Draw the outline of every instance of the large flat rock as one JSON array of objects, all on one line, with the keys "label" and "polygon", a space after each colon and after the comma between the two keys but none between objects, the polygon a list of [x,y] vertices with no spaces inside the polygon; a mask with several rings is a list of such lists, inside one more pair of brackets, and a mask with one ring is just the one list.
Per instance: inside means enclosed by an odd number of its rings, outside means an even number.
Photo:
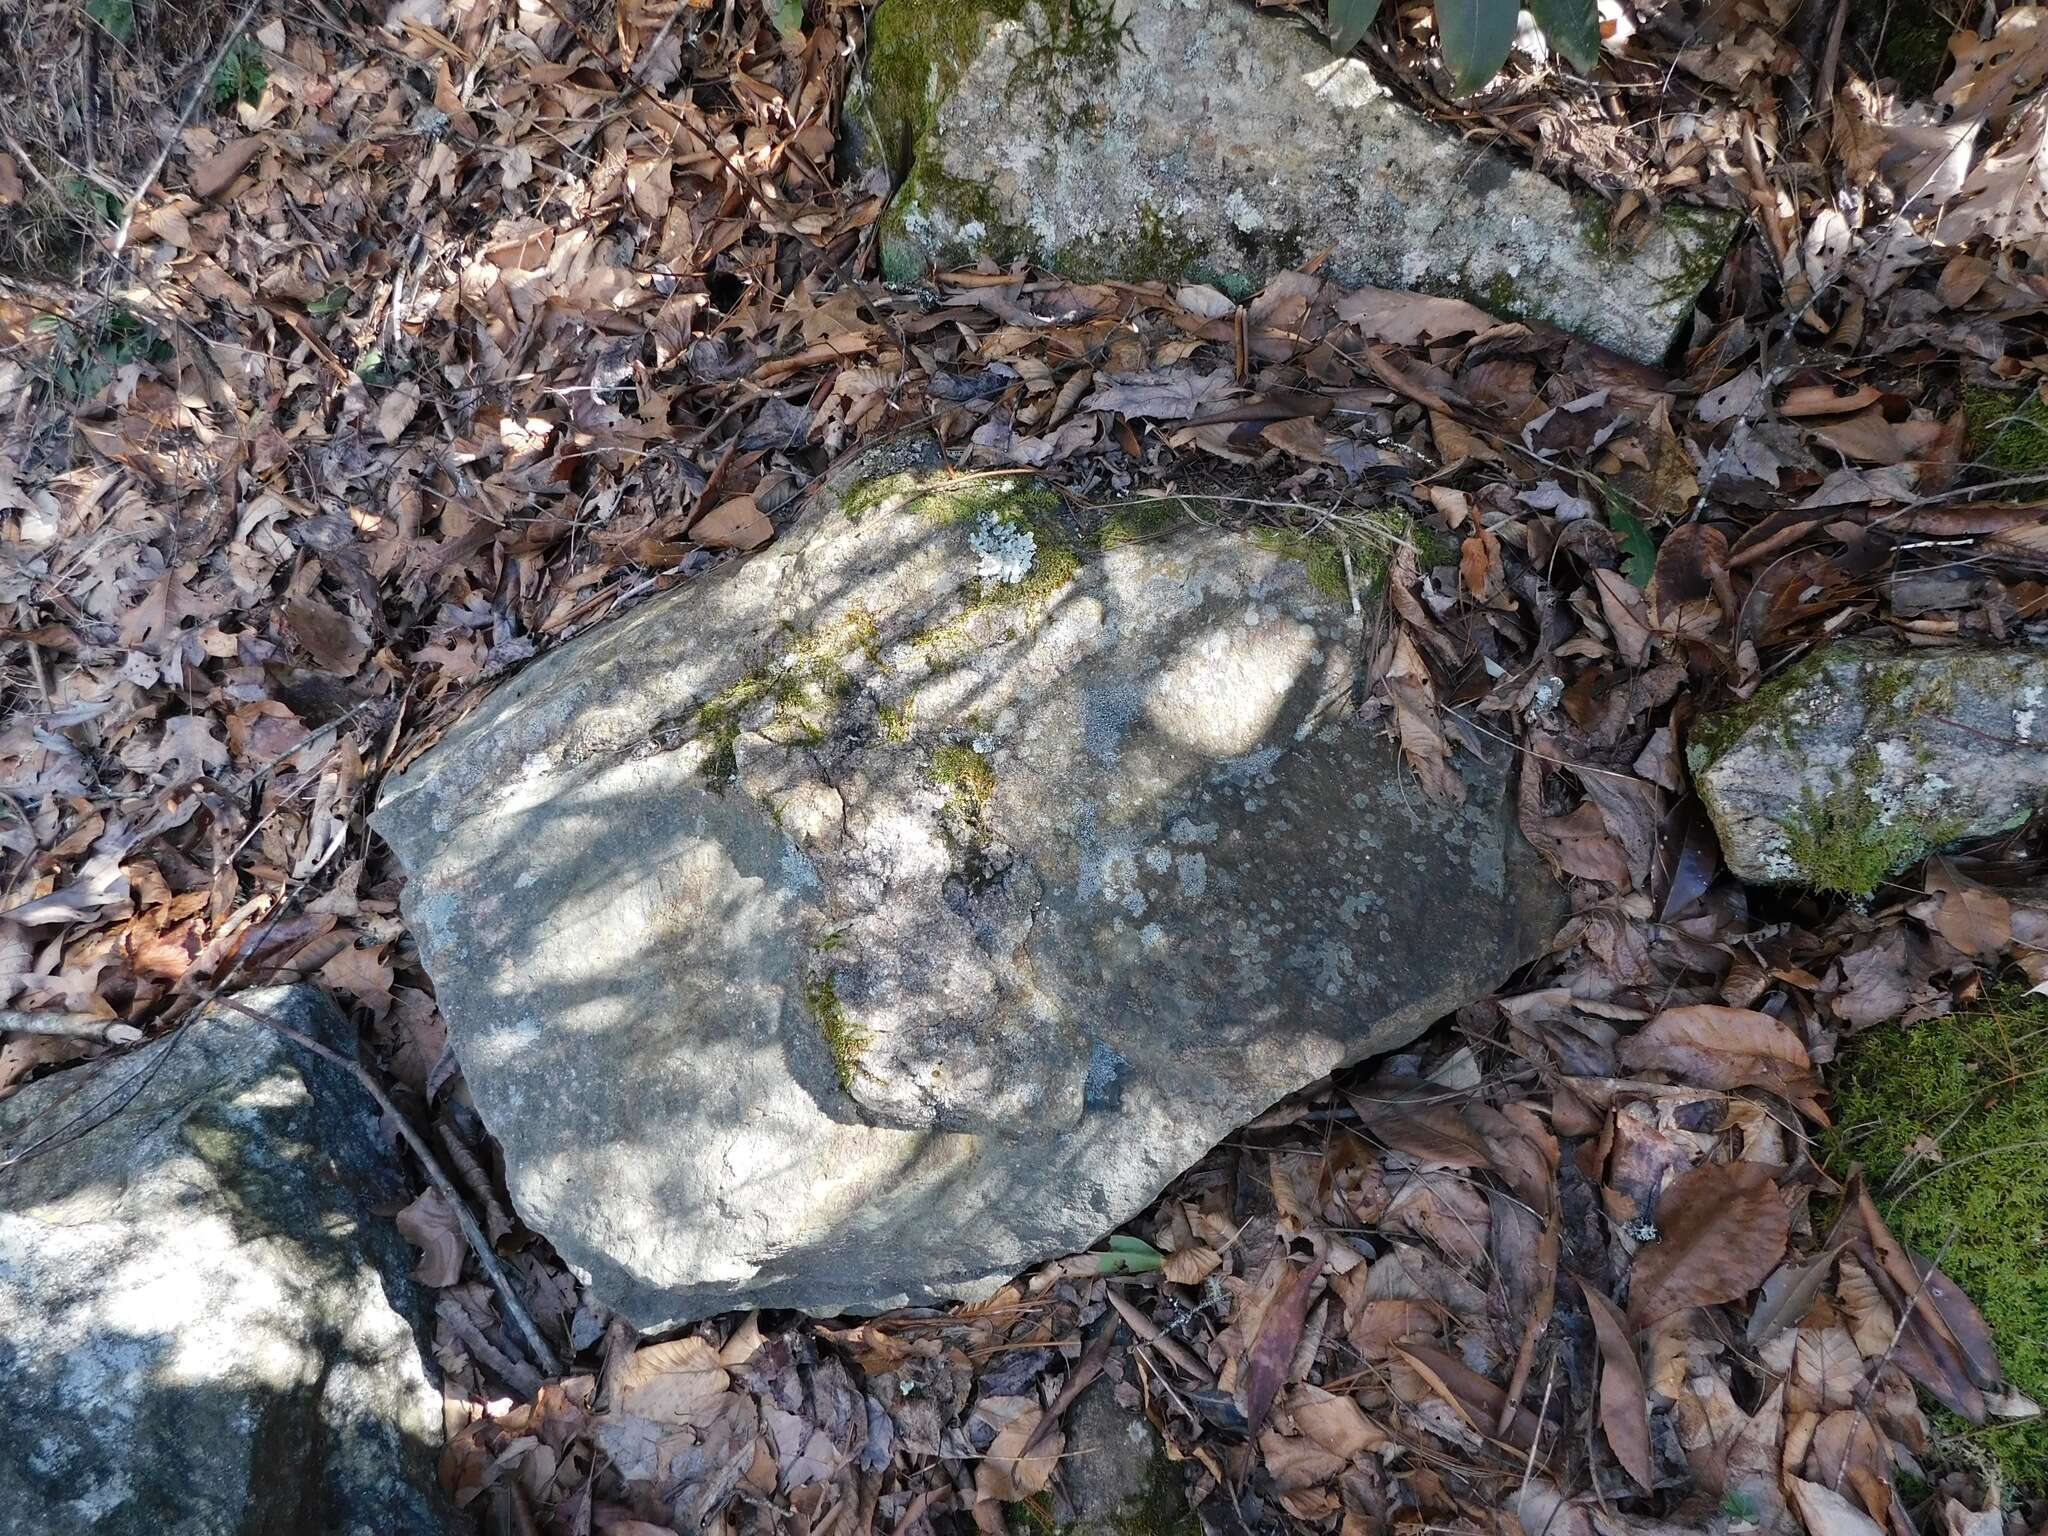
[{"label": "large flat rock", "polygon": [[883,270],[893,282],[913,282],[930,268],[1023,257],[1082,279],[1211,281],[1241,294],[1324,251],[1333,279],[1462,297],[1504,317],[1549,322],[1648,363],[1663,357],[1719,263],[1734,228],[1725,214],[1667,210],[1636,249],[1619,250],[1606,232],[1608,209],[1435,125],[1396,100],[1360,58],[1333,59],[1325,43],[1295,21],[1258,13],[1242,0],[885,0],[874,17],[868,62],[847,116],[865,156],[903,178],[881,223]]},{"label": "large flat rock", "polygon": [[1464,807],[1429,806],[1378,729],[1353,718],[1362,632],[1348,597],[1319,590],[1302,561],[1201,524],[1105,550],[1078,537],[1053,494],[1022,479],[925,480],[929,460],[913,452],[818,505],[778,544],[551,654],[494,694],[390,786],[373,822],[405,863],[407,912],[477,1104],[503,1143],[514,1201],[609,1301],[645,1328],[740,1305],[856,1310],[981,1292],[1038,1258],[1082,1247],[1127,1218],[1223,1135],[1334,1066],[1402,1044],[1539,949],[1558,915],[1557,892],[1513,832],[1500,769],[1473,763]]},{"label": "large flat rock", "polygon": [[[405,1195],[379,1135],[376,1107],[349,1076],[250,1020],[219,1009],[202,1014],[162,1042],[33,1084],[0,1103],[0,1450],[0,1536],[233,1536],[318,1532],[325,1536],[428,1536],[454,1528],[435,1488],[434,1461],[442,1430],[440,1394],[429,1384],[410,1320],[420,1316],[406,1247],[379,1208]],[[241,999],[314,1038],[341,1039],[342,1021],[313,989],[270,989]]]}]

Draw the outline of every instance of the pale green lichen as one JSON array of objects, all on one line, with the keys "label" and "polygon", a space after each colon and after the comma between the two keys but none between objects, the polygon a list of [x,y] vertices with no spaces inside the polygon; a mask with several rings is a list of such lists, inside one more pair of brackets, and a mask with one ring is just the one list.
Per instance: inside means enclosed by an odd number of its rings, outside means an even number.
[{"label": "pale green lichen", "polygon": [[[2048,1001],[2006,994],[1968,1011],[1906,1027],[1883,1027],[1859,1038],[1832,1076],[1836,1129],[1826,1149],[1838,1174],[1861,1161],[1881,1213],[1901,1241],[1950,1275],[1982,1312],[2013,1387],[2039,1402],[2048,1394],[2048,1264],[2042,1261],[2048,1234],[2048,1075],[2040,1067],[2048,1040]],[[1951,1463],[1966,1444],[1988,1452],[2022,1496],[2048,1492],[2048,1419],[2037,1418],[1974,1429],[1945,1412],[1936,1414],[1938,1460]]]},{"label": "pale green lichen", "polygon": [[835,976],[829,971],[815,974],[806,980],[804,996],[825,1043],[842,1090],[850,1091],[856,1076],[862,1072],[861,1054],[870,1041],[870,1036],[850,1015],[839,996]]}]

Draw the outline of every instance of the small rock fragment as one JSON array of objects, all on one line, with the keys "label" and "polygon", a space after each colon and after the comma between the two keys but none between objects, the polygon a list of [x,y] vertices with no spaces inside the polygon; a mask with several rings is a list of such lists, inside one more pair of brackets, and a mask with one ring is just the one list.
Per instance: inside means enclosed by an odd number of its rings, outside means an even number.
[{"label": "small rock fragment", "polygon": [[2018,828],[2048,802],[2048,647],[1906,649],[1878,639],[1853,639],[1823,646],[1740,705],[1699,720],[1689,736],[1687,760],[1732,874],[1756,883],[1798,883],[1860,898],[1944,844]]}]

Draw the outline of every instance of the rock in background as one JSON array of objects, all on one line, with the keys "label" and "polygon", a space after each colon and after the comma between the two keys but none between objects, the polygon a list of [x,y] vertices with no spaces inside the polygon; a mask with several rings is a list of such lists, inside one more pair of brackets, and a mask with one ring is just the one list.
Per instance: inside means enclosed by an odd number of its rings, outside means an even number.
[{"label": "rock in background", "polygon": [[[348,1075],[245,1017],[215,1008],[161,1041],[90,1068],[34,1083],[0,1103],[0,1164],[0,1206],[0,1480],[0,1534],[26,1536],[89,1530],[100,1536],[237,1536],[250,1532],[319,1532],[326,1536],[426,1536],[453,1528],[435,1489],[433,1461],[442,1433],[441,1395],[428,1381],[411,1322],[420,1315],[405,1244],[378,1208],[405,1197],[369,1099]],[[319,1039],[343,1024],[318,992],[305,988],[246,993],[242,1000]]]},{"label": "rock in background", "polygon": [[374,821],[408,869],[405,906],[478,1107],[504,1147],[513,1200],[608,1301],[645,1329],[737,1306],[862,1310],[986,1291],[1032,1261],[1083,1247],[1130,1216],[1226,1133],[1334,1067],[1402,1044],[1541,949],[1559,912],[1557,891],[1512,829],[1501,765],[1473,765],[1464,806],[1430,806],[1377,726],[1354,718],[1362,631],[1336,562],[1315,562],[1197,523],[1143,542],[1080,541],[1051,491],[1021,477],[928,482],[929,455],[887,461],[760,556],[707,577],[547,657],[499,691],[391,785]]},{"label": "rock in background", "polygon": [[1023,257],[1084,280],[1202,280],[1242,295],[1327,249],[1327,277],[1465,298],[1505,318],[1546,321],[1649,363],[1661,359],[1719,264],[1734,227],[1724,214],[1667,210],[1636,250],[1617,250],[1606,232],[1607,212],[1494,152],[1480,150],[1394,99],[1360,58],[1334,58],[1320,37],[1238,0],[886,0],[875,15],[863,85],[846,112],[868,160],[902,179],[881,224],[883,268],[892,282],[915,282],[930,268]]},{"label": "rock in background", "polygon": [[1759,883],[1802,883],[1859,897],[1945,843],[2018,828],[2048,802],[2048,652],[2036,647],[1905,649],[1879,639],[1858,639],[1822,646],[1737,707],[1704,718],[1692,730],[1687,752],[1702,801],[1714,822],[1728,867],[1738,878]]}]

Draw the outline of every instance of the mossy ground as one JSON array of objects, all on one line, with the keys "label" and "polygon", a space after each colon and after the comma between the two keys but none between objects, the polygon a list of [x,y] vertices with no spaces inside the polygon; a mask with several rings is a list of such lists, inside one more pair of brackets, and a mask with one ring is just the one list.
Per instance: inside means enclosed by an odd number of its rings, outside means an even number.
[{"label": "mossy ground", "polygon": [[[2004,391],[1972,386],[1964,388],[1962,403],[1969,434],[1968,451],[1973,462],[1996,478],[2010,480],[2038,476],[2041,483],[2048,483],[2048,405],[2037,391]],[[2010,488],[2017,494],[2029,488],[2023,484]]]},{"label": "mossy ground", "polygon": [[[1253,540],[1264,548],[1302,563],[1313,587],[1327,596],[1348,601],[1355,583],[1360,597],[1380,595],[1397,552],[1405,545],[1415,546],[1418,562],[1424,569],[1456,559],[1456,551],[1444,535],[1395,510],[1379,509],[1358,520],[1307,531],[1291,528],[1255,528]],[[1351,556],[1347,572],[1346,553]]]},{"label": "mossy ground", "polygon": [[[1836,1120],[1831,1157],[1844,1171],[1852,1160],[1864,1163],[1880,1210],[1899,1239],[1927,1259],[1935,1257],[1983,1312],[2013,1387],[2037,1401],[2048,1402],[2048,1000],[2008,996],[1957,1016],[1874,1031],[1849,1050],[1833,1076]],[[2017,1488],[2036,1497],[2048,1491],[2048,1419],[2025,1420],[1978,1429],[1941,1415],[1939,1429],[1989,1454]],[[1938,1162],[1919,1156],[1918,1147],[1937,1145]]]},{"label": "mossy ground", "polygon": [[986,756],[968,745],[946,744],[935,749],[931,755],[930,770],[933,781],[947,791],[952,808],[971,823],[979,820],[995,792],[997,780],[994,768]]},{"label": "mossy ground", "polygon": [[737,743],[748,716],[763,704],[773,705],[769,728],[790,740],[814,743],[825,739],[830,707],[845,697],[853,682],[841,659],[852,648],[868,650],[879,644],[872,616],[856,609],[839,633],[827,636],[790,629],[782,652],[759,661],[733,683],[698,707],[691,722],[709,747],[704,769],[706,780],[719,789],[731,785],[737,774]]},{"label": "mossy ground", "polygon": [[1807,795],[1797,813],[1781,825],[1789,858],[1798,866],[1802,882],[1820,891],[1861,900],[1915,861],[1964,834],[1966,824],[1876,790],[1886,776],[1875,746],[1880,739],[1911,740],[1915,718],[1953,705],[1952,685],[1939,678],[1915,679],[1904,667],[1867,666],[1860,674],[1861,699],[1840,702],[1827,696],[1828,654],[1817,649],[1744,700],[1699,718],[1688,731],[1687,764],[1697,778],[1744,736],[1776,720],[1776,743],[1788,753],[1799,750],[1795,718],[1826,703],[1860,708],[1867,742],[1823,796]]}]

